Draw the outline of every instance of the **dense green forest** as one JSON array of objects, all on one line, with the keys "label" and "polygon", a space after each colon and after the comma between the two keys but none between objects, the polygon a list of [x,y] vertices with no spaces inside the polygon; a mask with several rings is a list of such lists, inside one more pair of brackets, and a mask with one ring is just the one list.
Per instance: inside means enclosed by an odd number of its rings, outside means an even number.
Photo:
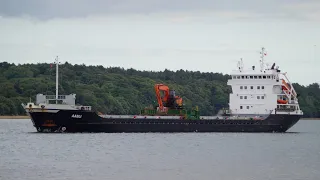
[{"label": "dense green forest", "polygon": [[[125,69],[117,67],[113,67],[105,68],[101,66],[71,65],[67,62],[59,66],[59,94],[68,94],[73,93],[77,94],[77,103],[87,105],[91,105],[96,110],[103,113],[114,114],[138,114],[142,108],[155,104],[155,95],[153,86],[157,83],[163,83],[176,90],[177,95],[182,96],[186,107],[191,107],[198,106],[201,115],[213,115],[217,113],[218,109],[228,106],[228,94],[232,91],[226,83],[229,76],[218,73],[205,73],[180,70],[175,72],[167,70],[160,72],[144,71],[140,71],[133,69]],[[41,93],[55,95],[55,67],[50,68],[50,64],[28,64],[18,65],[2,62],[0,65],[0,115],[18,115],[25,114],[21,106],[21,102],[25,103],[35,99],[36,94]],[[308,86],[302,86],[296,83],[292,85],[300,95],[299,100],[301,108],[304,112],[304,117],[320,117],[320,91],[319,84],[315,83]]]}]

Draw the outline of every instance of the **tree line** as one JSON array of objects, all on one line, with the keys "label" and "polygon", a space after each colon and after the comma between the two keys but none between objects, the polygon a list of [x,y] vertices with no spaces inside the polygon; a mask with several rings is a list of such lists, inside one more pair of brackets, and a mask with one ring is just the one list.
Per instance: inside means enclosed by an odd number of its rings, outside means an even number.
[{"label": "tree line", "polygon": [[[206,73],[195,71],[180,70],[176,71],[165,70],[160,72],[146,71],[141,71],[133,69],[126,69],[118,67],[111,67],[105,68],[102,66],[73,65],[67,62],[59,66],[59,94],[76,94],[76,103],[86,105],[90,105],[96,110],[102,113],[113,114],[135,114],[139,113],[141,109],[156,104],[156,99],[153,87],[155,83],[162,83],[168,85],[171,89],[175,89],[177,95],[182,96],[186,108],[190,108],[198,106],[201,115],[215,115],[222,107],[228,107],[229,95],[231,88],[227,85],[227,81],[231,76],[218,73]],[[55,67],[51,68],[50,64],[45,63],[31,64],[15,64],[4,62],[0,62],[0,115],[21,115],[25,114],[21,104],[31,101],[35,101],[35,96],[39,93],[55,95]],[[320,117],[320,91],[319,84],[315,83],[305,86],[294,83],[293,85],[299,95],[300,108],[304,111],[304,117]]]}]

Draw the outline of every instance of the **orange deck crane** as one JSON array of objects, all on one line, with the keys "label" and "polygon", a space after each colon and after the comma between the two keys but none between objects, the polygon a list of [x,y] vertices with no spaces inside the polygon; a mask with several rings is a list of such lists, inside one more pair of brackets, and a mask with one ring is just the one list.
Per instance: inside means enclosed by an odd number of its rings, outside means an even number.
[{"label": "orange deck crane", "polygon": [[[162,111],[169,108],[170,109],[182,109],[183,107],[183,101],[181,97],[175,95],[175,91],[174,90],[170,90],[169,87],[163,84],[155,84],[154,88],[156,93],[156,97],[158,102],[159,109]],[[163,97],[161,97],[161,91],[165,92]]]}]

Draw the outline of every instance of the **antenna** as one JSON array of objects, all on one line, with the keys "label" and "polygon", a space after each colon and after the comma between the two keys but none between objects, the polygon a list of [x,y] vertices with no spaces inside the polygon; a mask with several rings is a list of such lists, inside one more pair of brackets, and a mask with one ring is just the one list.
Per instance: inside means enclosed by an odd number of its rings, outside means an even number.
[{"label": "antenna", "polygon": [[57,105],[58,95],[58,80],[59,76],[58,71],[59,62],[58,55],[55,60],[56,68],[56,103]]},{"label": "antenna", "polygon": [[264,57],[266,54],[264,50],[266,49],[263,47],[262,48],[261,53],[260,51],[261,57],[259,58],[261,58],[260,62],[260,66],[261,70],[260,69],[261,73],[264,69]]},{"label": "antenna", "polygon": [[239,62],[238,60],[237,66],[240,72],[244,71],[243,70],[243,62],[241,57]]}]

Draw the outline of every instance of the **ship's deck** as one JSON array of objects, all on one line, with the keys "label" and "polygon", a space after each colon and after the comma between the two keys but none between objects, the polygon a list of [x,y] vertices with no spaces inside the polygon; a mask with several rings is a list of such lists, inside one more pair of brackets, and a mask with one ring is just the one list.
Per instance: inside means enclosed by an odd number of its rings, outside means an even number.
[{"label": "ship's deck", "polygon": [[[100,117],[108,119],[171,119],[169,120],[176,119],[183,119],[182,116],[151,116],[133,115],[99,115]],[[252,119],[257,120],[262,120],[266,118],[268,116],[245,115],[243,116],[200,116],[200,120],[216,120],[223,119],[228,120],[226,119],[233,120],[248,120]]]}]

